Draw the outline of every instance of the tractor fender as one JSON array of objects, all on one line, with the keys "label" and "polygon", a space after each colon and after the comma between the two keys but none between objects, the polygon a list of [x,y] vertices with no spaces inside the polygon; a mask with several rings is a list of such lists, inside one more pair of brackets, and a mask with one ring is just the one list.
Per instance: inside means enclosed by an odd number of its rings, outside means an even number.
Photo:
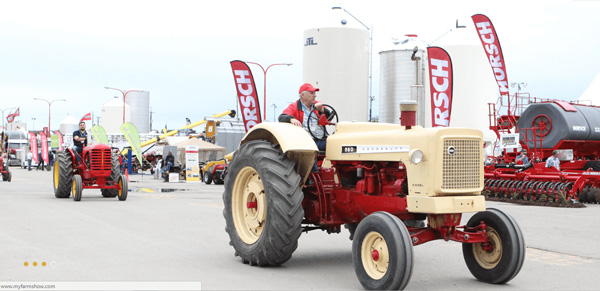
[{"label": "tractor fender", "polygon": [[244,137],[240,143],[240,146],[250,141],[257,140],[265,140],[275,145],[279,145],[282,151],[286,154],[287,158],[295,162],[296,171],[305,181],[308,176],[318,154],[318,148],[308,132],[301,127],[295,126],[289,123],[265,123],[263,122],[253,127]]}]

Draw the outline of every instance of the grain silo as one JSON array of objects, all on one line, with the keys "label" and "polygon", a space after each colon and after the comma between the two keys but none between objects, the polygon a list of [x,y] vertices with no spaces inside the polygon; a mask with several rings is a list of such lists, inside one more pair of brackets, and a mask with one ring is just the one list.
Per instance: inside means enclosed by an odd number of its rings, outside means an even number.
[{"label": "grain silo", "polygon": [[64,134],[71,134],[75,131],[79,129],[79,121],[73,116],[69,115],[63,119],[60,124],[60,132]]},{"label": "grain silo", "polygon": [[[409,100],[416,101],[419,105],[416,118],[417,125],[425,125],[425,96],[423,83],[424,83],[426,63],[427,61],[424,52],[427,46],[424,42],[418,40],[416,35],[407,35],[407,40],[396,43],[393,49],[380,52],[380,92],[379,115],[379,122],[399,124],[400,113],[399,106],[400,101]],[[417,48],[415,55],[416,60],[412,61],[413,49]]]},{"label": "grain silo", "polygon": [[123,122],[123,108],[125,105],[125,120],[126,122],[130,121],[130,106],[123,103],[122,99],[116,97],[105,103],[102,107],[102,125],[107,133],[121,133],[120,127]]},{"label": "grain silo", "polygon": [[304,35],[303,82],[307,82],[320,89],[316,96],[318,100],[335,108],[341,121],[368,121],[369,91],[369,70],[370,56],[369,31],[364,29],[345,27],[322,27],[305,30]]},{"label": "grain silo", "polygon": [[150,130],[150,122],[149,115],[150,117],[149,95],[150,91],[143,91],[132,91],[128,92],[126,98],[126,102],[130,107],[131,114],[130,117],[130,122],[134,124],[140,133],[148,133]]}]

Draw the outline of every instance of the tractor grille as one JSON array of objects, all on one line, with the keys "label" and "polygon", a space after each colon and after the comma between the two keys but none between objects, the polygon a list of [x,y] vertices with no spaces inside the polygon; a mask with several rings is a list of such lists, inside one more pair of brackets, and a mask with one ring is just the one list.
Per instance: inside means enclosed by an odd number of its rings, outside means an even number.
[{"label": "tractor grille", "polygon": [[109,149],[94,149],[91,151],[90,158],[90,169],[92,170],[96,170],[101,171],[106,170],[110,171],[112,169],[112,165],[111,150]]},{"label": "tractor grille", "polygon": [[479,139],[445,139],[443,149],[443,179],[441,188],[445,190],[481,188],[481,169],[483,161],[481,156],[482,152],[482,146]]}]

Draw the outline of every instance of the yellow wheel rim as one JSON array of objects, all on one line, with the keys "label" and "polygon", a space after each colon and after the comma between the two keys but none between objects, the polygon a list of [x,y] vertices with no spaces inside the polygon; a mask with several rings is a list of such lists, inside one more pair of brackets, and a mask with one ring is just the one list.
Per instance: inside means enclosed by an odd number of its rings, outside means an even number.
[{"label": "yellow wheel rim", "polygon": [[121,187],[120,188],[118,191],[118,195],[119,197],[122,196],[123,190],[122,192],[123,188],[123,179],[119,179],[119,183],[117,184]]},{"label": "yellow wheel rim", "polygon": [[252,167],[244,167],[237,175],[232,191],[232,214],[235,227],[240,238],[247,244],[253,244],[260,238],[266,221],[266,200],[264,187],[261,179],[258,173]]},{"label": "yellow wheel rim", "polygon": [[53,171],[53,175],[54,187],[56,188],[58,186],[59,180],[59,171],[58,162],[55,162],[54,168]]},{"label": "yellow wheel rim", "polygon": [[482,243],[477,243],[473,244],[473,252],[475,259],[482,268],[488,269],[492,269],[497,266],[500,261],[502,257],[502,242],[497,232],[492,228],[488,226],[487,231],[488,242],[492,245],[492,249],[489,251],[484,250],[482,247]]},{"label": "yellow wheel rim", "polygon": [[372,231],[367,234],[364,239],[361,246],[361,257],[363,266],[367,275],[376,280],[381,279],[386,274],[389,264],[389,252],[387,244],[384,238],[378,232]]},{"label": "yellow wheel rim", "polygon": [[72,188],[73,197],[74,196],[78,195],[77,194],[77,186],[76,179],[73,179]]}]

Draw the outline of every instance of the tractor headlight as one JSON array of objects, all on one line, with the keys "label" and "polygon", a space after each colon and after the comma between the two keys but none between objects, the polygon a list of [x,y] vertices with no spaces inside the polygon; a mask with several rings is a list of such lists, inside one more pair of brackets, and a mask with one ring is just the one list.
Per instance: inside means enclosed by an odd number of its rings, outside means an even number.
[{"label": "tractor headlight", "polygon": [[414,164],[417,164],[421,162],[423,159],[424,155],[422,151],[420,150],[413,150],[409,153],[410,157],[410,161]]}]

